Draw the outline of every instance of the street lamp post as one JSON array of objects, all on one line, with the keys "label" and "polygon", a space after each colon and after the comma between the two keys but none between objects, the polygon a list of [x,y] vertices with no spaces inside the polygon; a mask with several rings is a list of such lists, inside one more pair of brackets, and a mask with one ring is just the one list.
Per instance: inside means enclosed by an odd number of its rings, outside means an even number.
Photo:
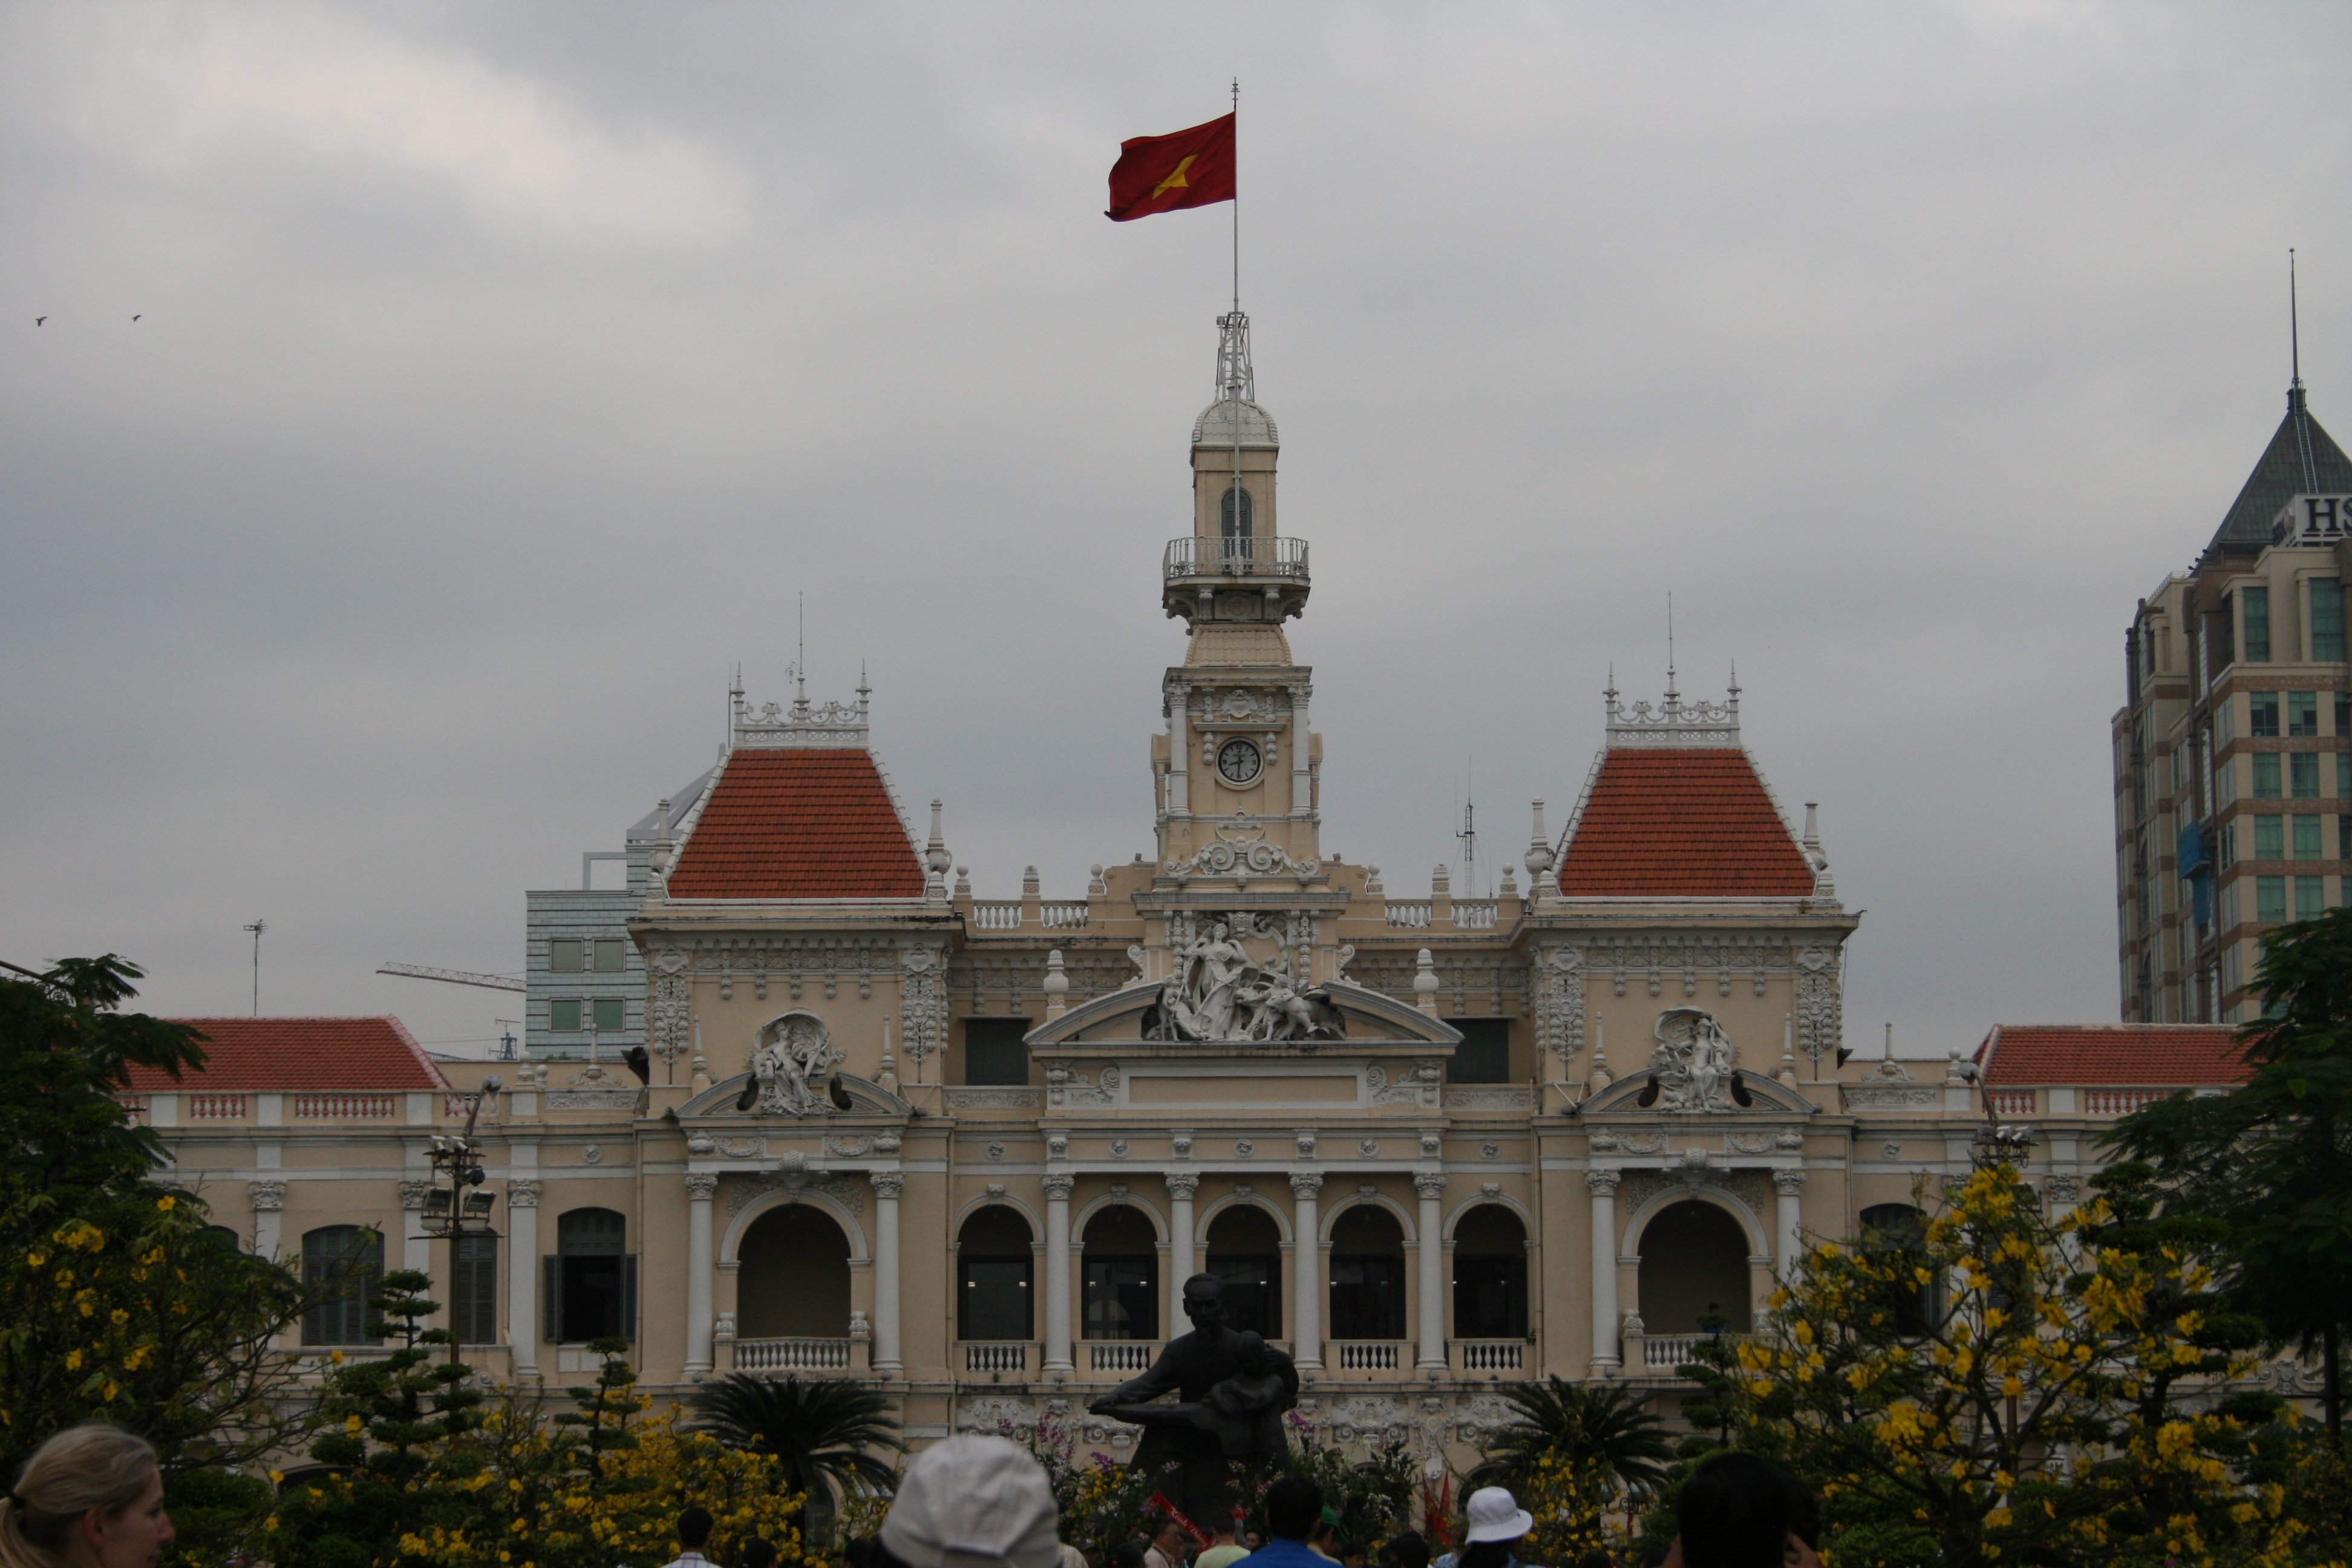
[{"label": "street lamp post", "polygon": [[462,1096],[467,1112],[463,1131],[456,1136],[435,1134],[428,1155],[434,1173],[420,1221],[428,1236],[450,1240],[449,1363],[459,1364],[462,1333],[457,1320],[456,1299],[463,1242],[469,1237],[495,1236],[490,1221],[496,1194],[478,1190],[487,1180],[474,1131],[483,1100],[503,1088],[499,1077],[486,1077],[479,1089]]}]

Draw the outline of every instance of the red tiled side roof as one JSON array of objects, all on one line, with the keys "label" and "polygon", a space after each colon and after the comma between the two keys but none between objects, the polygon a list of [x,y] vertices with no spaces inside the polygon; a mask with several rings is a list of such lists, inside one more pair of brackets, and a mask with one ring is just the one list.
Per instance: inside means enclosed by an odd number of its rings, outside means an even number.
[{"label": "red tiled side roof", "polygon": [[738,750],[715,783],[667,885],[672,899],[919,899],[924,894],[924,873],[872,756],[866,749]]},{"label": "red tiled side roof", "polygon": [[1814,872],[1790,836],[1745,751],[1738,749],[1614,748],[1605,752],[1559,868],[1559,888],[1567,897],[1809,897],[1814,889]]},{"label": "red tiled side roof", "polygon": [[2210,1025],[2081,1025],[2074,1026],[1996,1026],[1976,1053],[1990,1086],[2034,1085],[2221,1086],[2244,1082],[2250,1070],[2239,1057],[2234,1027]]},{"label": "red tiled side roof", "polygon": [[172,1020],[192,1026],[205,1036],[206,1068],[175,1082],[163,1072],[139,1068],[131,1068],[131,1089],[144,1092],[186,1088],[230,1090],[445,1089],[449,1084],[399,1019],[388,1016],[193,1017]]}]

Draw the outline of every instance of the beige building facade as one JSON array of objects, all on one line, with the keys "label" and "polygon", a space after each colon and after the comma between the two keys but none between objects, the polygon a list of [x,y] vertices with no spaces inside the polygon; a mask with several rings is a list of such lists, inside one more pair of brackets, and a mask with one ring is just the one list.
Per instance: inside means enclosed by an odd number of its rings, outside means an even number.
[{"label": "beige building facade", "polygon": [[[137,1110],[167,1134],[182,1181],[249,1247],[324,1258],[382,1236],[384,1266],[429,1268],[475,1362],[498,1377],[577,1380],[597,1334],[621,1334],[658,1396],[731,1371],[865,1381],[892,1394],[916,1439],[1066,1417],[1091,1447],[1127,1454],[1133,1433],[1085,1414],[1087,1399],[1143,1369],[1172,1332],[1183,1279],[1217,1273],[1240,1320],[1290,1351],[1305,1379],[1303,1414],[1335,1442],[1406,1441],[1431,1465],[1465,1458],[1504,1416],[1498,1386],[1550,1373],[1671,1392],[1695,1335],[1744,1330],[1809,1237],[1849,1237],[1966,1172],[1989,1110],[1979,1065],[1851,1059],[1842,1033],[1843,948],[1855,928],[1812,823],[1786,812],[1742,746],[1738,687],[1722,702],[1604,700],[1608,738],[1559,833],[1534,803],[1528,849],[1492,898],[1456,897],[1444,868],[1409,890],[1322,847],[1321,774],[1376,748],[1313,729],[1315,678],[1289,640],[1313,587],[1308,542],[1280,532],[1277,426],[1255,396],[1244,318],[1223,320],[1218,395],[1192,431],[1189,526],[1164,549],[1160,605],[1175,621],[1155,726],[1132,733],[1155,856],[1097,868],[1079,898],[977,899],[947,845],[937,801],[923,823],[905,813],[870,742],[868,701],[754,706],[739,692],[729,752],[710,776],[646,820],[625,930],[644,973],[644,1079],[587,1038],[511,1063],[435,1062],[396,1044],[302,1047],[317,1082],[289,1089],[289,1039],[345,1020],[283,1020],[284,1038],[208,1020],[219,1045],[203,1080],[143,1085]],[[2036,1131],[2028,1170],[2050,1204],[2072,1203],[2119,1099],[2072,1088],[2063,1043],[1996,1093]],[[464,1253],[420,1231],[429,1147],[493,1075],[479,1130],[499,1235]],[[2105,1041],[2104,1089],[2132,1087],[2137,1039]],[[360,1324],[321,1318],[296,1351],[354,1344]],[[536,942],[590,942],[555,923]]]}]

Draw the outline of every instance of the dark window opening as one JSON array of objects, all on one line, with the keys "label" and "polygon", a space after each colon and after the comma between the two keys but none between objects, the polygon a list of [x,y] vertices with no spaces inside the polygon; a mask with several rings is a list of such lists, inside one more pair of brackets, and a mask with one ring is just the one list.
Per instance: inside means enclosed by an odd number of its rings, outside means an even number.
[{"label": "dark window opening", "polygon": [[364,1226],[337,1226],[310,1230],[302,1237],[303,1270],[305,1280],[336,1282],[335,1293],[304,1315],[302,1336],[304,1344],[351,1345],[375,1342],[381,1333],[368,1300],[379,1290],[384,1271],[383,1240],[380,1234]]},{"label": "dark window opening", "polygon": [[1159,1338],[1160,1279],[1157,1232],[1142,1213],[1127,1205],[1104,1209],[1088,1224],[1084,1239],[1082,1337],[1089,1340],[1149,1341]]},{"label": "dark window opening", "polygon": [[1525,1230],[1515,1212],[1500,1205],[1482,1205],[1467,1213],[1455,1226],[1454,1253],[1454,1336],[1464,1339],[1524,1339],[1528,1331],[1528,1259]]},{"label": "dark window opening", "polygon": [[457,1240],[453,1321],[459,1344],[495,1344],[498,1341],[497,1237],[491,1235],[465,1236]]},{"label": "dark window opening", "polygon": [[1330,1268],[1330,1336],[1336,1340],[1400,1340],[1406,1337],[1405,1272],[1402,1230],[1394,1215],[1374,1204],[1365,1203],[1345,1209],[1333,1224]]},{"label": "dark window opening", "polygon": [[1219,1213],[1207,1233],[1204,1271],[1220,1279],[1227,1321],[1237,1330],[1254,1331],[1271,1341],[1281,1333],[1281,1263],[1279,1232],[1270,1214],[1252,1204],[1243,1204]]},{"label": "dark window opening", "polygon": [[964,1083],[976,1086],[1020,1086],[1029,1084],[1029,1063],[1024,1037],[1032,1026],[1028,1018],[989,1018],[971,1017],[964,1020]]},{"label": "dark window opening", "polygon": [[[1254,536],[1254,500],[1247,488],[1229,485],[1221,500],[1221,531],[1223,538],[1229,542],[1247,540]],[[1238,500],[1238,519],[1235,511]]]},{"label": "dark window opening", "polygon": [[1447,1065],[1447,1081],[1463,1084],[1491,1084],[1510,1082],[1508,1019],[1454,1018],[1448,1021],[1465,1036]]},{"label": "dark window opening", "polygon": [[625,1253],[625,1219],[619,1213],[596,1207],[566,1212],[558,1221],[558,1252],[547,1260],[548,1339],[552,1342],[579,1343],[604,1338],[634,1338],[635,1258]]},{"label": "dark window opening", "polygon": [[2255,692],[2249,694],[2249,735],[2258,738],[2274,738],[2280,735],[2280,698],[2277,692]]},{"label": "dark window opening", "polygon": [[[1913,1270],[1927,1267],[1925,1247],[1927,1219],[1921,1210],[1906,1204],[1886,1204],[1864,1208],[1860,1215],[1864,1249],[1895,1258]],[[1893,1304],[1897,1332],[1924,1337],[1942,1317],[1943,1282],[1932,1273],[1928,1281],[1901,1290]]]},{"label": "dark window opening", "polygon": [[958,1315],[960,1338],[968,1341],[1027,1341],[1032,1337],[1033,1257],[1031,1230],[1019,1214],[1007,1205],[992,1205],[979,1209],[967,1219],[960,1234],[958,1258]]}]

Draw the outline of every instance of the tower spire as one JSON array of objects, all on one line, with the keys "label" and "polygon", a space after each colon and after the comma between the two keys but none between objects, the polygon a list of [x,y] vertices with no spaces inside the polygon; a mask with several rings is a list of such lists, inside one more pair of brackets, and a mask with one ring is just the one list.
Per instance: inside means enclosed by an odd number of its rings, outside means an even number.
[{"label": "tower spire", "polygon": [[2291,247],[2290,253],[2291,389],[2300,391],[2303,387],[2299,364],[2299,317],[2295,269],[2295,248]]}]

